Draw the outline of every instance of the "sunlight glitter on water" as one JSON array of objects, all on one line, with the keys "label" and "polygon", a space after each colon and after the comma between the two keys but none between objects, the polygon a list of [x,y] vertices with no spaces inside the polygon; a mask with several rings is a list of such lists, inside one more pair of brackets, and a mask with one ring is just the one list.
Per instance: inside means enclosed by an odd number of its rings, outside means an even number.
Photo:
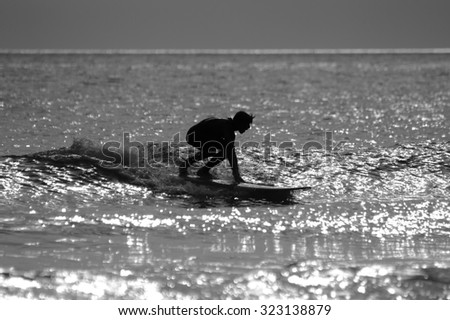
[{"label": "sunlight glitter on water", "polygon": [[[0,160],[0,226],[2,230],[0,297],[115,299],[155,298],[241,299],[277,298],[332,299],[449,299],[449,164],[448,122],[449,88],[448,55],[281,55],[266,56],[214,55],[143,55],[25,56],[3,55],[4,75],[0,127],[5,129],[0,148],[4,154],[28,154],[24,157],[7,157]],[[133,141],[170,141],[179,132],[182,139],[189,126],[210,115],[229,117],[240,109],[256,114],[253,127],[239,140],[263,143],[270,132],[277,146],[237,150],[242,172],[247,181],[285,186],[312,186],[311,190],[297,192],[284,201],[262,200],[180,183],[175,166],[165,166],[164,160],[145,168],[120,166],[114,169],[102,167],[102,141],[122,141],[126,131]],[[193,152],[191,148],[159,147],[155,149],[161,159]],[[232,179],[229,167],[222,166],[213,171],[217,176]],[[323,148],[306,148],[308,142],[315,142]],[[291,143],[287,149],[280,146],[282,141]]]}]

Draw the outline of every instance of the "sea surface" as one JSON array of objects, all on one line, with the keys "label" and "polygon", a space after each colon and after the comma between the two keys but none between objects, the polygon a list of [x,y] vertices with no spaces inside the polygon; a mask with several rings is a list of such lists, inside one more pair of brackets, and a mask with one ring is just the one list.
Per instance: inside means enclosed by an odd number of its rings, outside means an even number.
[{"label": "sea surface", "polygon": [[[40,299],[450,299],[450,53],[344,54],[194,54],[123,54],[107,53],[21,54],[3,52],[0,59],[0,298]],[[286,198],[257,196],[193,185],[177,177],[177,162],[195,151],[185,144],[185,134],[190,126],[208,116],[229,117],[241,109],[256,116],[251,130],[237,137],[237,152],[243,178],[250,182],[287,186],[311,186],[311,190],[299,191]],[[230,170],[224,162],[212,173],[219,178],[232,179]]]}]

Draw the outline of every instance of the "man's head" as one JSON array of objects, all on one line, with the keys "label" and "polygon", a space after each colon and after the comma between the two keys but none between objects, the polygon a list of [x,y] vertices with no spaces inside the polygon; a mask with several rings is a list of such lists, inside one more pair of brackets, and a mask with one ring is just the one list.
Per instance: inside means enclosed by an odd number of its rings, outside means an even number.
[{"label": "man's head", "polygon": [[235,129],[239,131],[239,133],[243,133],[250,128],[250,126],[252,123],[254,116],[247,113],[243,111],[238,111],[233,118],[233,121]]}]

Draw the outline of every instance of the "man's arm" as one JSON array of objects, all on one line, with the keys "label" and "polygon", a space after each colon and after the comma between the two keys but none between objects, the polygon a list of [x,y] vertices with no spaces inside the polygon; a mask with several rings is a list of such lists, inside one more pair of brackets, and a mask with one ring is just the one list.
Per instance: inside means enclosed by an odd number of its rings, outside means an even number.
[{"label": "man's arm", "polygon": [[234,146],[234,141],[227,143],[226,150],[226,156],[232,168],[233,176],[235,180],[237,183],[244,182],[240,174],[239,169],[237,158]]}]

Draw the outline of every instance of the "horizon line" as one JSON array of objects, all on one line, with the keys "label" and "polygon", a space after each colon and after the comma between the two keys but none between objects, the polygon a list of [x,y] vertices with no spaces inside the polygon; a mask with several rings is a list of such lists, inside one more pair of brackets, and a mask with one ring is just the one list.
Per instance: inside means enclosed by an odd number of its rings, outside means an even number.
[{"label": "horizon line", "polygon": [[0,49],[0,54],[128,54],[132,55],[147,54],[151,55],[176,54],[188,55],[215,54],[257,55],[298,54],[387,54],[450,54],[450,48],[403,48],[381,49],[369,48],[371,49]]}]

